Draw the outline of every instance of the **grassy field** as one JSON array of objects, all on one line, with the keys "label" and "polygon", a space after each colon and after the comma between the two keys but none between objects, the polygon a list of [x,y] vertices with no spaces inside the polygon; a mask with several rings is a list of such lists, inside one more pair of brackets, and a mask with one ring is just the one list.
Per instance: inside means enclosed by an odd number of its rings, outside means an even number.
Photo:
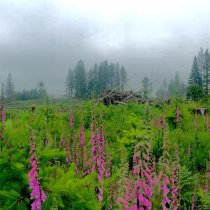
[{"label": "grassy field", "polygon": [[208,191],[210,186],[210,124],[208,120],[208,115],[203,116],[193,114],[193,108],[204,107],[210,109],[210,105],[203,103],[184,102],[176,100],[168,104],[162,103],[149,105],[132,103],[125,105],[115,105],[106,106],[89,101],[64,101],[57,100],[44,102],[31,101],[27,102],[19,101],[5,106],[5,122],[0,124],[2,138],[0,142],[0,209],[4,210],[9,209],[43,209],[47,210],[62,209],[90,209],[94,210],[105,209],[197,209],[210,209],[210,196]]}]

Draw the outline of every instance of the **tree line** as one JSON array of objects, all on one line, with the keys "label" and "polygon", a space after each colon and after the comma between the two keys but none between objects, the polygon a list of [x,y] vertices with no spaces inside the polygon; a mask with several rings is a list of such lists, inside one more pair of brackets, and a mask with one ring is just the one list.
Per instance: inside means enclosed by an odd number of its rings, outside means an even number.
[{"label": "tree line", "polygon": [[79,60],[76,65],[74,69],[69,68],[66,80],[66,95],[69,99],[73,97],[80,98],[86,98],[95,97],[100,95],[105,91],[108,89],[116,89],[121,90],[123,91],[126,87],[126,85],[128,80],[127,76],[127,72],[123,65],[121,65],[117,63],[110,63],[107,61],[100,62],[99,64],[95,63],[93,67],[92,66],[88,72],[86,72],[86,70],[85,65],[83,61]]},{"label": "tree line", "polygon": [[189,76],[188,84],[187,95],[188,98],[193,100],[197,100],[210,94],[210,57],[208,49],[207,49],[204,51],[202,47],[201,47],[197,55],[196,57],[195,55],[193,62],[190,75]]},{"label": "tree line", "polygon": [[180,97],[184,98],[186,96],[187,86],[181,80],[178,72],[176,72],[174,78],[173,78],[169,81],[168,82],[165,78],[163,81],[161,85],[157,91],[156,92],[156,96],[159,97],[166,99],[168,98],[175,97]]},{"label": "tree line", "polygon": [[6,101],[11,102],[14,100],[34,100],[38,99],[39,100],[44,98],[47,96],[47,92],[44,86],[44,84],[43,82],[39,82],[37,86],[37,88],[34,88],[30,90],[25,90],[25,89],[21,91],[15,91],[15,89],[11,73],[9,73],[6,81],[5,84],[3,82],[2,87],[2,91],[1,91],[4,96]]},{"label": "tree line", "polygon": [[[74,69],[69,68],[65,84],[65,95],[67,99],[75,98],[79,98],[83,99],[88,98],[97,97],[104,93],[107,89],[113,89],[122,91],[126,90],[128,79],[127,72],[123,65],[121,65],[118,63],[111,63],[106,60],[99,63],[95,63],[87,72],[84,62],[81,60],[79,60],[76,65]],[[187,99],[197,100],[201,98],[210,94],[210,55],[208,49],[204,51],[201,47],[198,53],[194,58],[187,86],[181,80],[177,71],[175,75],[170,81],[164,80],[163,81],[159,89],[157,89],[156,94],[157,97],[167,98],[176,97],[187,97]],[[44,86],[44,82],[39,82],[37,87],[30,90],[15,91],[14,84],[12,78],[11,73],[9,73],[6,82],[1,88],[5,95],[5,99],[8,101],[17,100],[31,100],[42,99],[47,96],[47,92]],[[142,81],[142,93],[145,98],[147,98],[152,88],[152,84],[148,77],[144,77]]]}]

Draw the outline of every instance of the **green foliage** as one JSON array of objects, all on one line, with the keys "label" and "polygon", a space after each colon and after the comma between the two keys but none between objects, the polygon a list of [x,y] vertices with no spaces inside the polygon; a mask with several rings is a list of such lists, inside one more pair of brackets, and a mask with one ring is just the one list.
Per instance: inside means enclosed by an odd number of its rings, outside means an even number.
[{"label": "green foliage", "polygon": [[95,183],[96,178],[96,174],[92,173],[91,175],[87,176],[82,179],[75,174],[75,165],[73,164],[67,170],[63,170],[63,168],[58,166],[50,166],[45,168],[43,172],[47,178],[47,183],[45,187],[46,190],[53,193],[48,195],[51,199],[51,204],[55,205],[60,209],[96,209],[96,210],[101,208],[98,202],[95,194],[96,182]]},{"label": "green foliage", "polygon": [[193,84],[189,86],[187,90],[187,96],[188,98],[193,100],[196,101],[200,99],[204,96],[203,88],[200,86],[196,84]]},{"label": "green foliage", "polygon": [[[180,197],[181,209],[189,209],[191,205],[193,195],[197,195],[198,199],[196,205],[201,205],[204,207],[209,205],[209,195],[205,196],[203,190],[205,182],[204,177],[207,170],[206,166],[210,148],[209,133],[206,129],[206,121],[205,117],[197,116],[198,127],[195,130],[194,123],[195,117],[192,112],[193,108],[198,107],[205,107],[210,108],[209,104],[194,102],[186,103],[180,100],[174,100],[170,105],[162,104],[158,106],[154,105],[144,105],[133,103],[122,106],[117,106],[111,105],[107,107],[102,104],[95,104],[92,102],[83,102],[69,104],[62,102],[55,104],[50,103],[38,105],[33,113],[31,110],[31,104],[19,104],[17,108],[11,107],[7,107],[6,120],[2,134],[5,140],[0,140],[1,147],[0,154],[0,209],[30,209],[30,192],[28,184],[28,173],[30,169],[29,158],[30,160],[29,147],[29,129],[33,128],[35,136],[36,151],[39,173],[38,177],[41,185],[46,193],[47,199],[43,204],[43,209],[47,210],[68,209],[85,209],[94,210],[107,209],[113,192],[114,191],[123,198],[124,185],[122,183],[131,171],[134,146],[138,143],[151,143],[151,155],[155,157],[156,165],[163,152],[163,134],[164,130],[151,122],[165,116],[168,139],[168,145],[172,158],[174,155],[174,146],[179,145],[180,172],[179,176],[180,182]],[[61,137],[65,139],[69,144],[71,159],[74,159],[73,153],[75,149],[72,144],[73,138],[73,134],[78,146],[77,148],[79,155],[79,163],[81,163],[81,155],[79,145],[79,130],[81,123],[84,123],[85,131],[85,148],[90,164],[92,164],[91,160],[90,143],[91,133],[90,126],[93,118],[97,126],[103,127],[105,139],[105,149],[106,157],[110,158],[111,177],[99,182],[95,172],[85,175],[79,171],[78,175],[75,171],[75,164],[71,163],[69,167],[66,163],[67,151],[66,147],[61,145]],[[103,202],[98,202],[96,191],[99,186],[103,187],[104,193],[104,198]],[[74,112],[75,129],[70,129],[69,124],[70,111]],[[176,122],[176,108],[178,105],[180,112],[180,121]],[[158,192],[153,203],[159,203],[160,198]],[[114,209],[121,209],[115,200]],[[50,142],[46,145],[46,139]],[[117,186],[118,182],[122,186]]]},{"label": "green foliage", "polygon": [[185,166],[182,166],[180,169],[180,189],[181,193],[180,196],[180,200],[181,206],[190,206],[192,201],[191,200],[192,197],[194,193],[194,182],[195,178],[192,174],[192,172],[188,170]]}]

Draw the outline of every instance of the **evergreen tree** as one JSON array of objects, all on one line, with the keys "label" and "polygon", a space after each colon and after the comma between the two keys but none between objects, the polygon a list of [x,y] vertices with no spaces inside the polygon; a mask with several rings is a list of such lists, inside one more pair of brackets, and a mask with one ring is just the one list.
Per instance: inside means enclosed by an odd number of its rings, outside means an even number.
[{"label": "evergreen tree", "polygon": [[120,67],[118,62],[115,66],[115,88],[120,89]]},{"label": "evergreen tree", "polygon": [[82,60],[79,60],[75,68],[75,96],[79,98],[85,98],[87,96],[86,89],[86,73],[85,66]]},{"label": "evergreen tree", "polygon": [[169,96],[178,97],[182,96],[181,95],[181,87],[182,89],[181,84],[180,78],[178,72],[176,72],[175,75],[174,79],[171,80],[168,86]]},{"label": "evergreen tree", "polygon": [[191,73],[189,79],[189,85],[199,85],[197,86],[202,87],[202,78],[199,70],[197,61],[197,57],[195,55],[193,62]]},{"label": "evergreen tree", "polygon": [[203,96],[203,92],[202,79],[201,74],[199,70],[197,61],[197,57],[194,57],[191,73],[190,74],[188,88],[187,93],[187,97],[193,99],[193,100],[197,100],[201,98]]},{"label": "evergreen tree", "polygon": [[149,78],[148,77],[144,77],[142,81],[143,90],[143,94],[144,98],[148,98],[148,95],[150,91],[150,87]]},{"label": "evergreen tree", "polygon": [[92,97],[90,96],[94,95],[94,73],[92,68],[88,71],[87,76],[87,92],[89,97]]},{"label": "evergreen tree", "polygon": [[66,80],[66,95],[68,99],[72,98],[73,96],[73,94],[75,86],[74,71],[71,70],[71,68],[69,68]]},{"label": "evergreen tree", "polygon": [[203,87],[206,94],[209,94],[210,92],[210,56],[208,50],[208,48],[205,52],[204,56],[203,69]]},{"label": "evergreen tree", "polygon": [[178,73],[177,71],[173,79],[172,78],[168,84],[166,79],[164,80],[162,85],[161,86],[157,91],[156,94],[158,97],[162,97],[166,99],[169,97],[185,97],[186,95],[186,85],[182,82],[181,81]]},{"label": "evergreen tree", "polygon": [[5,92],[6,94],[6,98],[10,103],[13,99],[14,101],[15,95],[14,86],[11,73],[9,73],[7,79],[6,84],[6,88]]},{"label": "evergreen tree", "polygon": [[79,61],[76,67],[75,66],[74,75],[70,77],[75,79],[71,83],[74,87],[73,89],[76,97],[81,97],[83,98],[87,96],[89,97],[94,96],[98,96],[108,89],[112,89],[114,88],[124,90],[128,80],[127,77],[127,73],[124,67],[117,64],[112,63],[110,64],[106,60],[98,64],[100,65],[96,64],[87,72],[87,79],[86,76],[85,69],[84,65],[82,61]]},{"label": "evergreen tree", "polygon": [[108,86],[109,82],[109,66],[107,61],[103,61],[105,62],[101,62],[99,66],[99,84],[100,94],[102,94],[107,88],[108,90],[109,84]]},{"label": "evergreen tree", "polygon": [[123,91],[124,90],[127,83],[127,73],[124,67],[125,66],[121,66],[120,75],[121,83],[120,81],[121,85],[121,90]]},{"label": "evergreen tree", "polygon": [[109,67],[110,71],[110,86],[112,90],[115,86],[115,64],[113,63],[111,63]]},{"label": "evergreen tree", "polygon": [[15,93],[15,96],[16,100],[35,100],[40,98],[40,94],[38,90],[35,88],[36,89],[26,90],[24,89],[21,93],[20,91]]},{"label": "evergreen tree", "polygon": [[198,53],[197,58],[198,67],[201,75],[203,81],[204,71],[204,52],[202,47],[201,47]]}]

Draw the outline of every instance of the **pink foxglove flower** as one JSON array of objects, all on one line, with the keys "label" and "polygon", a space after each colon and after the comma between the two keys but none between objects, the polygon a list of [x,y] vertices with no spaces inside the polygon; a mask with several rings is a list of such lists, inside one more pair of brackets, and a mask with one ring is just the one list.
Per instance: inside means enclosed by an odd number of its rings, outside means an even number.
[{"label": "pink foxglove flower", "polygon": [[60,141],[60,147],[64,147],[65,145],[65,140],[63,136]]},{"label": "pink foxglove flower", "polygon": [[77,175],[79,172],[79,158],[78,153],[79,152],[75,151],[75,158],[76,170],[75,168]]},{"label": "pink foxglove flower", "polygon": [[129,210],[129,203],[132,197],[131,192],[131,182],[128,178],[128,181],[127,181],[125,189],[126,189],[126,193],[123,201],[124,209],[125,210]]},{"label": "pink foxglove flower", "polygon": [[163,192],[162,207],[164,209],[168,209],[166,206],[170,204],[171,201],[170,200],[168,196],[168,195],[170,191],[170,188],[169,190],[168,186],[170,183],[170,179],[169,181],[168,177],[165,177],[163,181]]},{"label": "pink foxglove flower", "polygon": [[83,124],[80,128],[80,148],[82,161],[83,169],[84,167],[84,151],[85,137],[84,131],[84,127]]},{"label": "pink foxglove flower", "polygon": [[180,111],[177,105],[176,112],[176,122],[178,123],[180,120]]},{"label": "pink foxglove flower", "polygon": [[129,209],[132,210],[138,210],[137,204],[136,204],[132,205],[133,206]]},{"label": "pink foxglove flower", "polygon": [[157,121],[158,129],[161,129],[162,125],[161,127],[161,120],[159,118]]},{"label": "pink foxglove flower", "polygon": [[2,84],[2,94],[1,107],[1,119],[2,125],[5,121],[5,111],[4,108],[5,110],[4,96],[4,89]]},{"label": "pink foxglove flower", "polygon": [[103,189],[100,187],[98,187],[98,199],[101,203],[103,200]]},{"label": "pink foxglove flower", "polygon": [[194,195],[192,197],[192,201],[191,210],[194,210],[195,208],[195,204],[197,197],[198,196]]},{"label": "pink foxglove flower", "polygon": [[[91,142],[90,142],[92,146],[91,149],[91,153],[93,165],[91,170],[93,171],[96,170],[98,179],[100,181],[102,181],[106,176],[109,177],[109,171],[106,172],[105,167],[105,158],[104,147],[105,143],[104,142],[104,138],[103,134],[102,129],[97,129],[96,131],[92,130]],[[98,200],[101,201],[103,200],[103,189],[104,188],[100,187],[98,189]]]},{"label": "pink foxglove flower", "polygon": [[69,146],[66,142],[66,150],[67,154],[66,159],[66,163],[69,167],[70,166],[71,160],[71,155]]},{"label": "pink foxglove flower", "polygon": [[72,128],[73,130],[74,126],[74,113],[72,111],[70,114],[70,128]]},{"label": "pink foxglove flower", "polygon": [[166,120],[164,115],[162,118],[162,128],[164,129],[166,126]]},{"label": "pink foxglove flower", "polygon": [[92,145],[91,148],[91,152],[93,167],[92,165],[91,171],[94,171],[96,168],[96,151],[97,153],[96,147],[97,149],[96,144],[96,137],[95,139],[96,136],[93,130],[92,132],[90,144]]},{"label": "pink foxglove flower", "polygon": [[180,190],[179,185],[180,187],[179,180],[179,175],[180,169],[178,148],[177,146],[174,147],[175,155],[173,161],[172,167],[172,171],[171,186],[171,198],[172,198],[171,202],[171,206],[173,209],[174,210],[179,209],[179,193],[180,195],[179,190]]},{"label": "pink foxglove flower", "polygon": [[[136,201],[133,206],[131,207],[135,209],[135,204],[136,202],[137,208],[137,209],[141,209],[150,210],[152,206],[151,199],[152,194],[153,192],[152,188],[153,182],[152,174],[153,174],[152,168],[147,164],[150,160],[149,154],[150,148],[148,144],[143,145],[141,144],[137,144],[134,149],[133,162],[133,170],[132,172],[134,176],[137,181],[134,187],[134,191],[133,196],[136,200]],[[144,148],[146,151],[148,152],[144,152]]]},{"label": "pink foxglove flower", "polygon": [[204,189],[204,193],[207,194],[209,193],[208,185],[206,185]]},{"label": "pink foxglove flower", "polygon": [[42,201],[43,203],[46,199],[46,195],[42,188],[41,187],[39,181],[37,177],[38,176],[37,163],[35,155],[35,144],[31,143],[31,150],[30,152],[31,156],[30,161],[31,169],[28,176],[29,176],[29,186],[32,191],[31,190],[30,197],[31,201],[32,199],[31,209],[34,210],[41,210],[42,208]]}]

